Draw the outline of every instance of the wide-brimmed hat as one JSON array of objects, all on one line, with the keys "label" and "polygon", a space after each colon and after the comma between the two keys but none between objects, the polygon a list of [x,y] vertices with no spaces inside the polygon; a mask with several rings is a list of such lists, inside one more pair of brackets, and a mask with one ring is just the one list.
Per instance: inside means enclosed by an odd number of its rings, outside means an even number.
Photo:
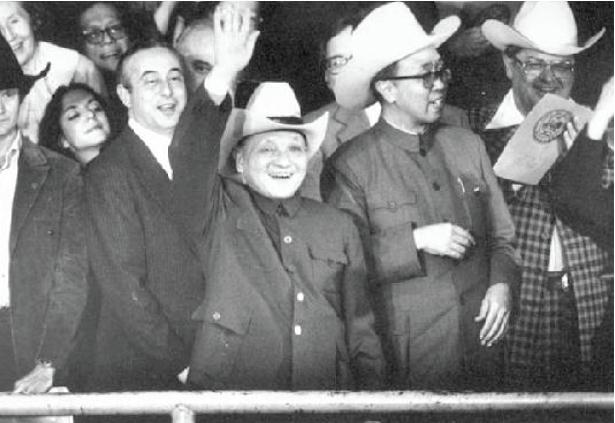
[{"label": "wide-brimmed hat", "polygon": [[39,74],[35,76],[24,75],[23,71],[16,58],[9,44],[3,36],[0,36],[0,63],[3,63],[0,67],[0,90],[15,88],[17,88],[22,95],[26,95],[37,80],[45,76],[50,68],[50,64],[48,63],[45,69]]},{"label": "wide-brimmed hat", "polygon": [[376,8],[359,23],[352,33],[352,58],[345,66],[341,68],[337,77],[334,92],[337,103],[347,108],[356,109],[363,108],[376,101],[370,89],[371,80],[381,69],[405,57],[428,47],[438,47],[456,32],[460,24],[460,19],[456,16],[450,16],[438,22],[430,34],[426,33],[410,9],[404,4],[400,2],[392,2]]},{"label": "wide-brimmed hat", "polygon": [[312,157],[318,150],[324,138],[328,121],[328,112],[311,122],[306,123],[302,120],[300,107],[294,92],[288,83],[282,82],[262,82],[257,86],[246,105],[245,109],[236,108],[232,110],[227,122],[226,127],[221,139],[219,171],[226,176],[231,176],[237,173],[233,165],[235,160],[231,160],[233,150],[241,140],[249,136],[272,131],[280,131],[284,130],[299,132],[305,136],[308,152],[308,157]]},{"label": "wide-brimmed hat", "polygon": [[512,27],[497,20],[486,20],[481,27],[483,33],[493,46],[502,51],[511,46],[538,50],[545,53],[556,55],[575,55],[590,47],[602,37],[605,31],[605,27],[582,45],[578,46],[577,26],[572,12],[567,2],[559,1],[541,1],[537,2],[525,2],[520,9],[514,20]]}]

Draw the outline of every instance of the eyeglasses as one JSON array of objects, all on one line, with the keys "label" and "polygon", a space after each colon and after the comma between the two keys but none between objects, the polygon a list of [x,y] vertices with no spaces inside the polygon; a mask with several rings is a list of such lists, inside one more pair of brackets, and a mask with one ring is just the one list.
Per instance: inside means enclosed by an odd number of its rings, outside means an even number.
[{"label": "eyeglasses", "polygon": [[342,67],[343,67],[354,57],[351,55],[344,56],[342,55],[335,55],[324,59],[323,64],[325,71],[334,74],[338,73]]},{"label": "eyeglasses", "polygon": [[378,80],[394,80],[417,79],[422,79],[425,88],[431,90],[434,85],[436,80],[440,80],[442,83],[447,84],[449,83],[452,77],[452,73],[450,69],[446,68],[440,68],[442,69],[435,70],[435,69],[429,72],[417,75],[384,77]]},{"label": "eyeglasses", "polygon": [[124,27],[120,24],[116,24],[107,27],[103,29],[93,29],[85,30],[81,33],[85,39],[87,43],[96,45],[104,43],[105,33],[111,40],[116,41],[122,39],[126,37],[126,32]]},{"label": "eyeglasses", "polygon": [[550,63],[539,60],[533,60],[525,62],[522,61],[518,58],[513,56],[512,58],[519,66],[523,71],[527,78],[534,78],[543,74],[547,69],[558,78],[563,79],[569,78],[574,72],[574,63],[569,61]]}]

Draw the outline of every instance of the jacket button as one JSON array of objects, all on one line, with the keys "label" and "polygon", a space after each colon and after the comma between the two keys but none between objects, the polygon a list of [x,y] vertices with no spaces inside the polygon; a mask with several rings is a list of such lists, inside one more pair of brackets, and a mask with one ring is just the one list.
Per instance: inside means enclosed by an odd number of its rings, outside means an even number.
[{"label": "jacket button", "polygon": [[305,293],[300,292],[298,294],[297,292],[297,297],[296,297],[298,302],[303,302],[305,297],[304,294]]},{"label": "jacket button", "polygon": [[551,239],[551,232],[549,231],[543,231],[541,234],[541,238],[545,241],[547,241]]},{"label": "jacket button", "polygon": [[302,334],[302,329],[300,325],[295,325],[294,327],[294,331],[295,335],[299,335],[298,336]]},{"label": "jacket button", "polygon": [[427,153],[425,149],[424,148],[420,148],[419,150],[419,154],[423,157],[425,157]]},{"label": "jacket button", "polygon": [[288,235],[283,238],[283,242],[286,244],[288,244],[292,243],[292,237],[289,235]]},{"label": "jacket button", "polygon": [[394,201],[390,201],[387,203],[387,207],[391,210],[396,210],[397,208],[397,203]]},{"label": "jacket button", "polygon": [[49,230],[48,229],[47,234],[51,236],[54,235],[54,231],[53,230]]},{"label": "jacket button", "polygon": [[436,191],[439,191],[440,190],[440,186],[437,182],[433,182],[432,187],[433,185],[433,189]]},{"label": "jacket button", "polygon": [[294,265],[290,264],[291,265],[286,266],[286,270],[287,272],[292,274],[293,273],[294,273],[296,269]]},{"label": "jacket button", "polygon": [[212,315],[213,320],[218,321],[220,320],[221,316],[219,312],[214,312]]}]

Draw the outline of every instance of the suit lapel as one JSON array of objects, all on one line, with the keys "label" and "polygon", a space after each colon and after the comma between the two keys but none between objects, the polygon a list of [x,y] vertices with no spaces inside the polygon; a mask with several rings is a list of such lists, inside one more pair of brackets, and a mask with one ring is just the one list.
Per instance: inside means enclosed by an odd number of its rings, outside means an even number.
[{"label": "suit lapel", "polygon": [[47,177],[50,168],[46,158],[41,151],[32,145],[31,142],[24,138],[21,152],[18,163],[18,173],[12,212],[12,224],[10,238],[10,251],[13,252],[24,224],[36,200]]},{"label": "suit lapel", "polygon": [[168,213],[171,209],[172,200],[171,191],[171,183],[165,171],[156,160],[151,152],[140,138],[128,127],[124,134],[124,141],[127,148],[131,163],[139,180],[164,211]]}]

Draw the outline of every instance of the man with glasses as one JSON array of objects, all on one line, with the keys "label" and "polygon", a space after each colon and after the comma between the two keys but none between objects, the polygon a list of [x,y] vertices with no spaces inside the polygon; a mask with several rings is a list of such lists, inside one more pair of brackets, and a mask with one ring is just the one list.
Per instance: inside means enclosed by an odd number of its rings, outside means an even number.
[{"label": "man with glasses", "polygon": [[[319,182],[325,160],[331,156],[340,145],[367,130],[378,121],[381,110],[380,103],[371,98],[369,105],[356,109],[350,109],[342,106],[334,101],[318,109],[307,114],[304,118],[308,122],[316,119],[326,112],[330,115],[324,140],[319,150],[310,160],[307,174],[301,189],[302,196],[322,201]],[[350,15],[344,16],[335,22],[325,39],[327,43],[321,48],[323,57],[322,64],[324,79],[331,92],[335,93],[338,78],[343,77],[342,70],[352,59],[352,32],[359,22],[372,10],[374,6],[367,7],[363,6]],[[453,106],[445,105],[442,112],[441,121],[450,124],[470,128],[465,111]],[[415,2],[409,6],[424,27],[433,25],[425,7]]]},{"label": "man with glasses", "polygon": [[[604,277],[610,261],[606,250],[599,247],[595,241],[581,233],[574,222],[564,222],[563,216],[556,212],[557,199],[554,195],[556,170],[562,163],[557,163],[536,186],[522,185],[502,180],[501,185],[516,227],[517,247],[522,260],[522,278],[518,315],[511,327],[510,340],[511,381],[516,389],[567,390],[581,388],[590,381],[586,376],[592,356],[592,340],[597,327],[601,324],[612,288]],[[496,161],[508,141],[531,110],[547,92],[569,99],[575,78],[575,55],[587,49],[601,37],[604,30],[579,47],[577,40],[577,29],[574,17],[567,2],[528,2],[523,5],[511,26],[492,20],[484,22],[482,29],[487,39],[502,52],[506,73],[513,86],[499,104],[470,111],[469,116],[473,127],[483,138],[492,163]],[[598,173],[593,187],[599,190],[601,183],[606,187],[613,184],[612,161],[608,165],[608,149],[604,144],[604,155],[594,163],[596,169],[603,168],[604,182]],[[569,130],[576,134],[577,129],[568,123]],[[565,140],[569,144],[573,138],[566,135]]]},{"label": "man with glasses", "polygon": [[514,228],[482,143],[471,131],[440,123],[450,73],[435,49],[456,31],[459,25],[457,16],[439,21],[430,35],[425,33],[410,10],[403,3],[390,3],[373,10],[352,33],[353,58],[341,71],[335,90],[337,101],[346,107],[362,106],[374,94],[382,107],[381,119],[373,128],[341,146],[327,162],[321,181],[322,194],[326,201],[350,213],[359,227],[366,254],[375,312],[388,366],[391,387],[405,389],[497,389],[502,368],[499,342],[506,331],[511,308],[511,290],[518,280],[518,271],[513,248]]}]

